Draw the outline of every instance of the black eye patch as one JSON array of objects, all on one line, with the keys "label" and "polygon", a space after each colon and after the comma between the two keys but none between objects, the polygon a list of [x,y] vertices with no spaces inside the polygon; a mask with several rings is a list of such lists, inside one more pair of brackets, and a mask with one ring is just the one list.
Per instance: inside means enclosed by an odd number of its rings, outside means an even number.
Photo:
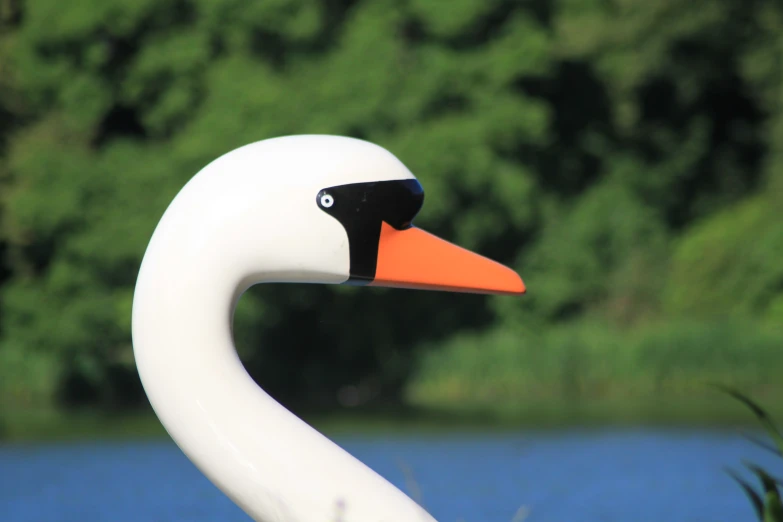
[{"label": "black eye patch", "polygon": [[408,229],[423,205],[424,195],[423,189],[416,179],[407,179],[342,185],[322,189],[317,195],[316,202],[321,209],[339,221],[347,232],[349,241],[350,263],[350,278],[347,284],[366,284],[372,282],[375,276],[381,227],[383,222],[399,230]]}]

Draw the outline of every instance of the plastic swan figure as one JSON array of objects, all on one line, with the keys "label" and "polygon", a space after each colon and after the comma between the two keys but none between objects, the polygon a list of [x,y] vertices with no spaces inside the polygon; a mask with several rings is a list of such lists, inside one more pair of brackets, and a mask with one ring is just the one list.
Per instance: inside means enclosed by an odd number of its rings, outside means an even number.
[{"label": "plastic swan figure", "polygon": [[132,330],[135,359],[147,397],[167,432],[198,469],[256,522],[325,522],[333,518],[338,505],[344,505],[344,522],[417,522],[435,519],[396,487],[273,400],[247,374],[233,345],[232,322],[234,308],[241,294],[253,284],[271,282],[345,284],[501,294],[524,294],[525,284],[513,270],[426,233],[410,224],[423,204],[423,191],[418,181],[396,157],[379,146],[353,138],[309,135],[275,138],[243,146],[216,159],[192,178],[170,204],[153,234],[141,266],[133,301]]}]

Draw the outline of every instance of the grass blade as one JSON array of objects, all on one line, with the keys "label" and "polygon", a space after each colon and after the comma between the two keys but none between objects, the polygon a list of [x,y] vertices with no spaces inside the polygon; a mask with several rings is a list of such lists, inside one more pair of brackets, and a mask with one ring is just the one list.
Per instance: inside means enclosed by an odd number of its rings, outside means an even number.
[{"label": "grass blade", "polygon": [[745,466],[753,472],[760,480],[765,491],[765,492],[769,493],[771,492],[779,496],[779,492],[777,488],[777,481],[772,477],[762,468],[754,464],[745,462]]},{"label": "grass blade", "polygon": [[783,436],[774,423],[766,411],[748,397],[734,389],[724,385],[716,384],[712,386],[728,394],[746,405],[753,412],[760,422],[767,433],[776,445],[778,453],[783,454]]},{"label": "grass blade", "polygon": [[743,479],[736,474],[733,470],[726,468],[726,472],[737,482],[747,495],[753,506],[758,518],[759,522],[764,522],[764,503],[758,493]]},{"label": "grass blade", "polygon": [[764,522],[783,522],[783,506],[782,508],[779,502],[776,504],[768,503],[765,512],[764,518]]},{"label": "grass blade", "polygon": [[765,492],[763,522],[783,522],[783,505],[781,501],[780,493],[777,487],[776,480],[771,477],[765,470],[755,465],[746,463],[745,465],[759,478],[763,486]]},{"label": "grass blade", "polygon": [[742,436],[748,440],[761,448],[766,450],[779,457],[783,456],[783,454],[773,445],[768,442],[748,433],[742,433]]}]

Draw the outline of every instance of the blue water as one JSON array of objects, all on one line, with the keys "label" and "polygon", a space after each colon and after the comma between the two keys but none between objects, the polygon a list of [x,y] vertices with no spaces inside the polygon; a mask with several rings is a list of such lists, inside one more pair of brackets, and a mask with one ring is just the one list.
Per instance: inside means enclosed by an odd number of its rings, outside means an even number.
[{"label": "blue water", "polygon": [[[511,522],[516,515],[527,522],[722,522],[752,521],[755,514],[741,491],[722,470],[725,464],[736,468],[747,458],[780,474],[780,465],[774,456],[754,446],[734,432],[617,430],[607,431],[489,435],[345,437],[336,441],[408,493],[404,466],[411,469],[426,508],[442,522]],[[172,443],[164,441],[40,446],[21,445],[0,447],[0,522],[242,522],[250,520],[205,479]]]}]

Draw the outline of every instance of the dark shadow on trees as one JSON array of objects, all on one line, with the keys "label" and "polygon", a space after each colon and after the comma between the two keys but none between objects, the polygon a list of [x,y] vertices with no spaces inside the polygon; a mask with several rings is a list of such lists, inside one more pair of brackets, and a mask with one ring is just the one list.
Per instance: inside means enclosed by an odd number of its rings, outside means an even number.
[{"label": "dark shadow on trees", "polygon": [[[667,186],[663,201],[655,202],[656,206],[664,208],[666,220],[672,229],[679,230],[718,207],[734,202],[756,189],[761,179],[762,161],[766,151],[764,140],[765,113],[758,105],[749,89],[737,73],[738,59],[731,48],[716,48],[699,41],[682,41],[672,47],[672,61],[680,67],[669,74],[651,78],[637,89],[638,105],[641,111],[637,134],[629,145],[634,148],[649,162],[653,164],[665,160],[672,152],[665,149],[654,139],[654,133],[662,129],[673,132],[680,142],[687,140],[692,124],[700,118],[706,120],[708,129],[707,146],[692,169]],[[706,76],[698,83],[700,90],[688,99],[678,90],[681,79],[675,76],[686,69],[694,69],[696,74]]]},{"label": "dark shadow on trees", "polygon": [[[249,292],[263,292],[266,302],[283,303],[291,298],[286,294],[297,294],[295,299],[305,306],[286,306],[286,314],[273,326],[256,333],[236,332],[240,349],[251,353],[242,359],[248,371],[262,388],[285,405],[300,409],[319,410],[341,408],[340,391],[346,387],[365,388],[367,397],[357,397],[358,403],[399,405],[400,392],[410,377],[415,349],[423,344],[444,339],[457,331],[481,327],[492,319],[484,297],[473,295],[452,295],[436,292],[355,288],[342,292],[334,292],[329,287],[306,285],[258,285]],[[252,337],[254,346],[244,346]]]},{"label": "dark shadow on trees", "polygon": [[614,137],[611,106],[605,87],[596,76],[588,63],[576,61],[563,61],[556,66],[551,76],[519,79],[516,87],[528,95],[546,100],[552,108],[552,122],[549,130],[550,140],[548,146],[540,147],[521,144],[515,150],[506,152],[516,161],[531,166],[538,177],[538,181],[543,189],[566,197],[576,196],[597,179],[601,166],[601,158],[585,149],[582,141],[588,131],[601,134],[611,139]]}]

